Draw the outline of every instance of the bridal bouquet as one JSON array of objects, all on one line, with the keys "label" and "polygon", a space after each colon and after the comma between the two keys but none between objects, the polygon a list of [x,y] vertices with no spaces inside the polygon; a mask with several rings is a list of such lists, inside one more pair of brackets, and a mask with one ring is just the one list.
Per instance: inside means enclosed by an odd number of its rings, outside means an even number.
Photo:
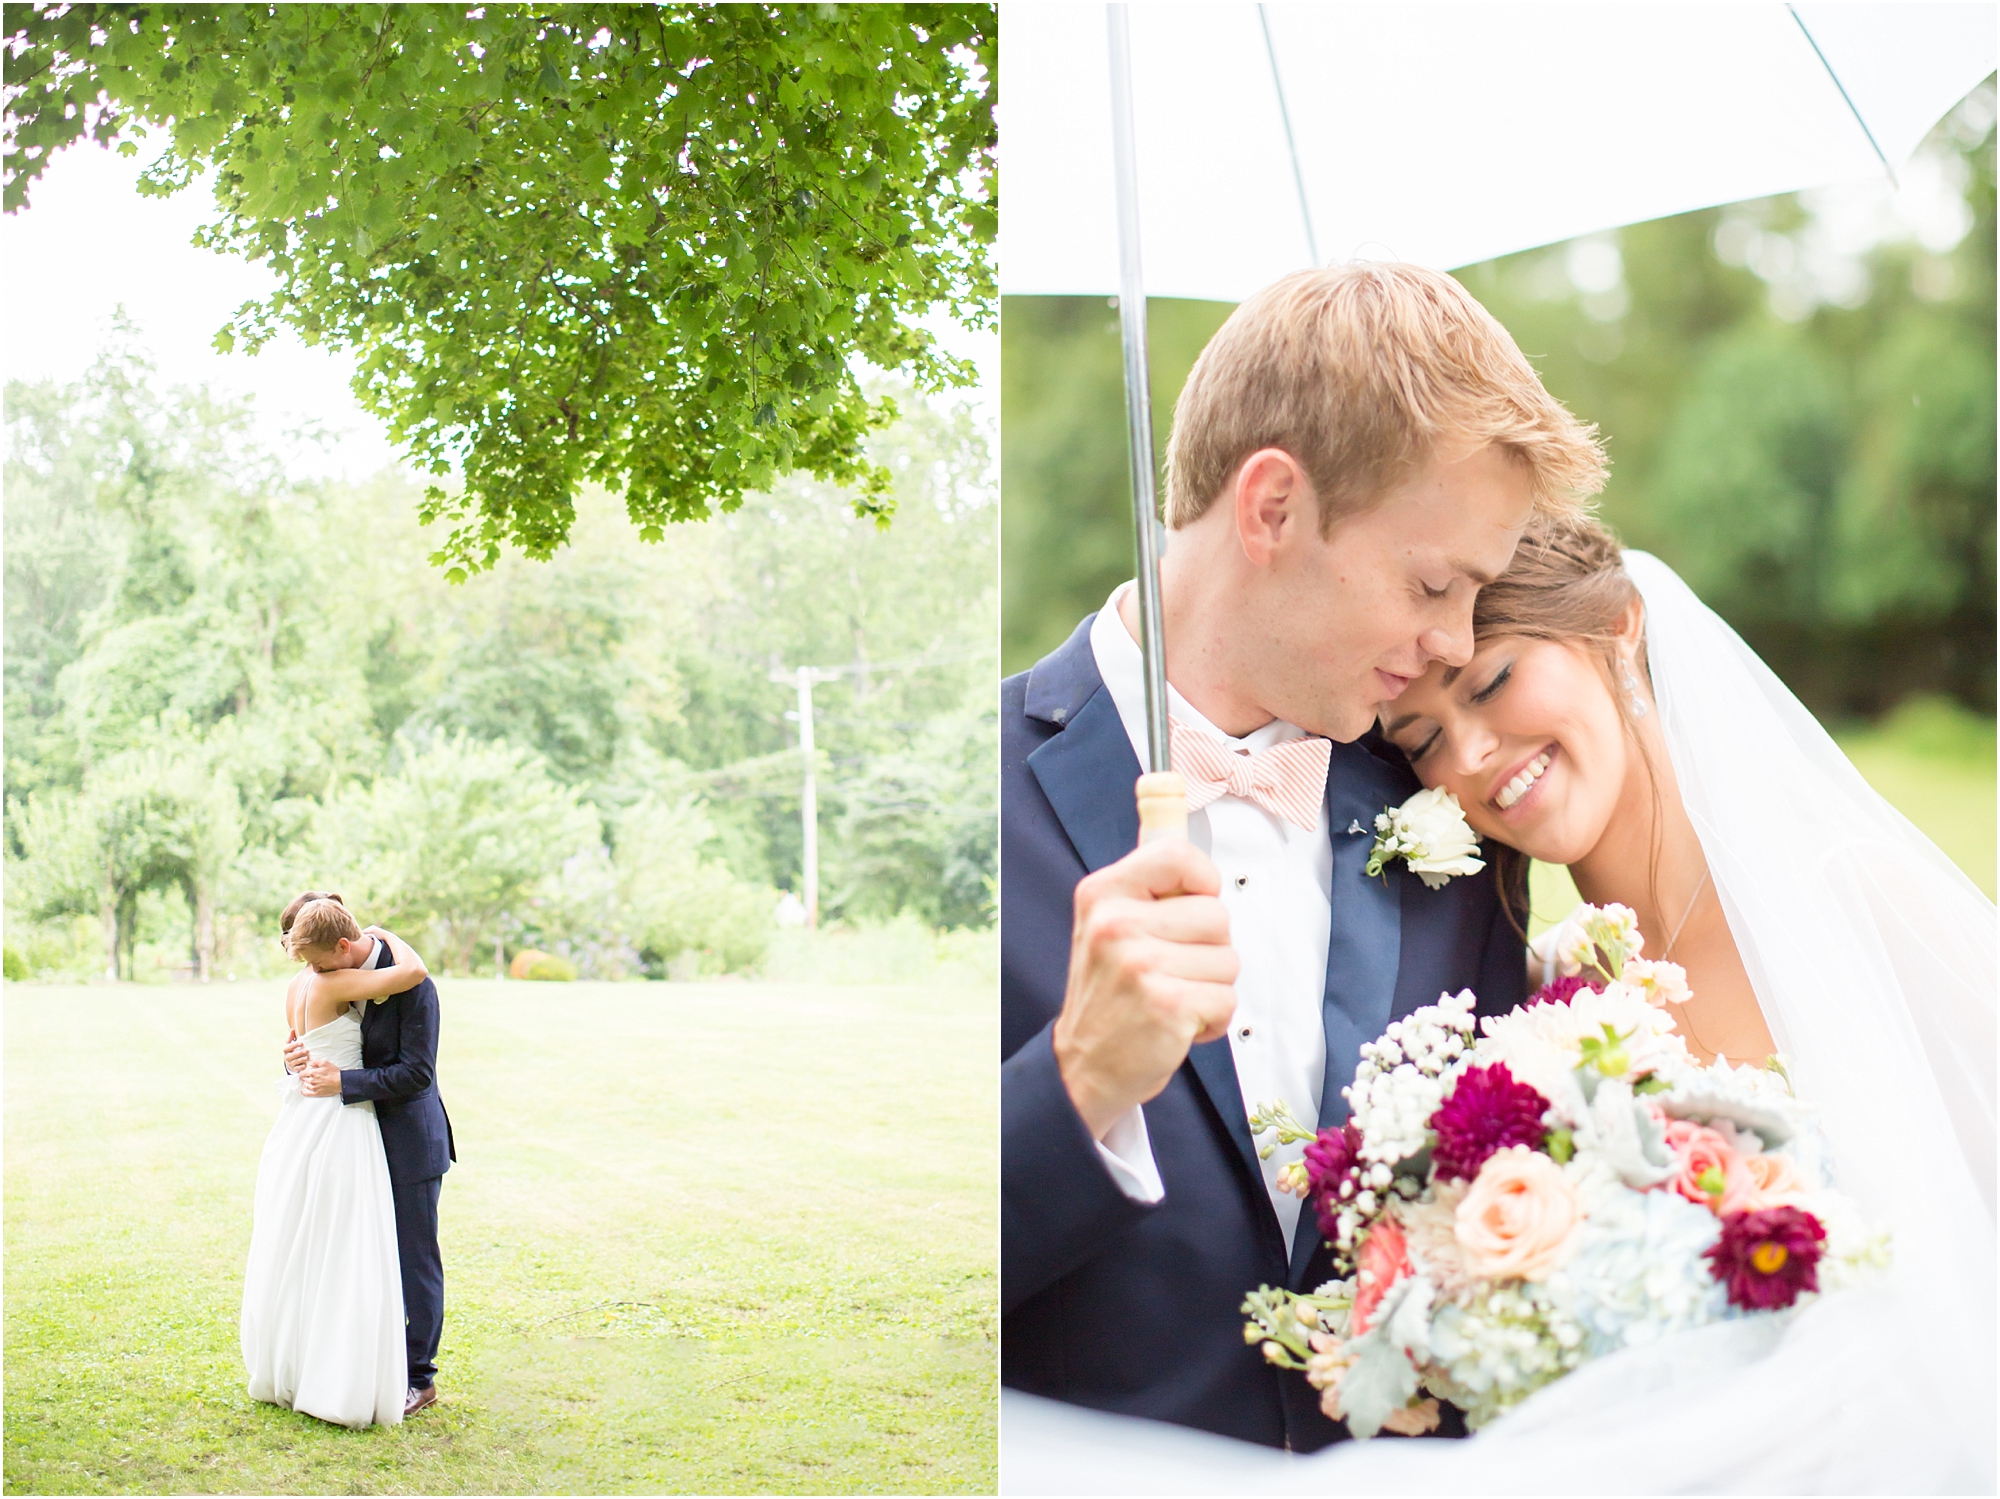
[{"label": "bridal bouquet", "polygon": [[1461,1407],[1475,1429],[1585,1361],[1724,1318],[1773,1315],[1887,1264],[1887,1243],[1829,1183],[1809,1108],[1794,1097],[1781,1069],[1697,1064],[1676,1032],[1668,1007],[1690,998],[1681,968],[1640,958],[1642,939],[1629,909],[1583,907],[1561,954],[1564,976],[1506,1015],[1475,1021],[1470,990],[1414,1012],[1362,1049],[1344,1128],[1309,1131],[1281,1103],[1257,1110],[1251,1127],[1278,1145],[1308,1140],[1303,1160],[1286,1169],[1285,1185],[1309,1202],[1345,1276],[1304,1295],[1262,1287],[1245,1302],[1246,1336],[1273,1364],[1304,1371],[1330,1417],[1344,1420],[1355,1437],[1434,1430],[1440,1397]]}]

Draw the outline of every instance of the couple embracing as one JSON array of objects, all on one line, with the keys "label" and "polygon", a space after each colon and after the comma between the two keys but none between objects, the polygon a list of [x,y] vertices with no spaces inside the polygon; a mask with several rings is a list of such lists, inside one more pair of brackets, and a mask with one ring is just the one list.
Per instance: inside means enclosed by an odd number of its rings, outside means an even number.
[{"label": "couple embracing", "polygon": [[[1353,264],[1293,275],[1240,306],[1202,354],[1177,405],[1170,446],[1162,594],[1174,766],[1188,782],[1188,837],[1135,845],[1145,711],[1135,600],[1126,584],[1059,649],[1003,688],[1003,1481],[1010,1490],[1196,1490],[1239,1485],[1521,1491],[1718,1488],[1990,1491],[1993,1480],[1994,906],[1863,781],[1808,712],[1664,563],[1621,547],[1585,506],[1605,476],[1596,436],[1549,396],[1508,334],[1451,278],[1403,264]],[[1265,1363],[1238,1309],[1260,1284],[1309,1291],[1335,1275],[1314,1217],[1289,1189],[1301,1145],[1259,1153],[1249,1115],[1274,1099],[1323,1129],[1343,1125],[1361,1046],[1440,994],[1473,989],[1481,1015],[1503,1015],[1551,977],[1563,937],[1526,942],[1530,860],[1566,866],[1585,901],[1633,910],[1648,953],[1684,967],[1694,997],[1675,1018],[1693,1056],[1759,1065],[1778,1054],[1818,1114],[1840,1187],[1893,1229],[1897,1258],[1886,1285],[1821,1297],[1762,1343],[1685,1334],[1594,1361],[1469,1439],[1354,1443],[1305,1380]],[[1425,787],[1452,792],[1483,849],[1453,877],[1370,866],[1377,816]],[[1269,1450],[1319,1454],[1300,1475]],[[1237,1439],[1204,1441],[1130,1416]],[[1449,1407],[1434,1437],[1465,1435]]]},{"label": "couple embracing", "polygon": [[260,1161],[241,1321],[241,1344],[250,1396],[348,1427],[394,1424],[437,1400],[434,1378],[443,1317],[443,1276],[437,1229],[441,1180],[455,1158],[451,1129],[434,1080],[440,1009],[436,990],[419,955],[390,932],[359,926],[338,894],[307,892],[290,903],[280,922],[287,951],[306,968],[287,986],[283,1102]]}]

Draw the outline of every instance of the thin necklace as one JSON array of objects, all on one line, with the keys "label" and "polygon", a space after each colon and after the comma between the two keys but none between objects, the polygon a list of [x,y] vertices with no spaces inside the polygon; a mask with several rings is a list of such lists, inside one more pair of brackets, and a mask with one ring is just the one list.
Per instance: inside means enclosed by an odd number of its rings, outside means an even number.
[{"label": "thin necklace", "polygon": [[[1694,909],[1709,881],[1709,872],[1705,866],[1701,881],[1675,929],[1662,956],[1662,961],[1666,961],[1670,956]],[[1726,1063],[1727,1059],[1719,1052],[1714,1052],[1699,1036],[1692,1024],[1692,1018],[1683,1011],[1678,1020],[1686,1025],[1689,1034],[1704,1051],[1712,1051],[1717,1060]]]},{"label": "thin necklace", "polygon": [[1670,957],[1701,895],[1708,885],[1709,873],[1705,866],[1702,877],[1670,939],[1662,955],[1662,962]]}]

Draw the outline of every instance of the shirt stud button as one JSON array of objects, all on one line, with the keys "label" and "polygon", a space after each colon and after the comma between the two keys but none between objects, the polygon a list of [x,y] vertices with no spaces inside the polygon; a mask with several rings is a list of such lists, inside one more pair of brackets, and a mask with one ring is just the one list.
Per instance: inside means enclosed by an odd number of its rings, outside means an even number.
[{"label": "shirt stud button", "polygon": [[1247,887],[1248,879],[1248,875],[1238,875],[1235,879],[1235,885],[1239,890]]},{"label": "shirt stud button", "polygon": [[1253,1033],[1251,1025],[1244,1025],[1238,1029],[1238,1036],[1239,1040],[1246,1040],[1250,1039]]}]

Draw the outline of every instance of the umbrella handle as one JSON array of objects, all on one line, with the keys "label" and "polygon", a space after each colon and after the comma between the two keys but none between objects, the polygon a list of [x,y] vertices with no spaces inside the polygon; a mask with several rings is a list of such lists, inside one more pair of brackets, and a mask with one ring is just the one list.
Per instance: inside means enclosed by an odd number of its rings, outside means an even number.
[{"label": "umbrella handle", "polygon": [[1140,825],[1139,844],[1144,844],[1166,836],[1186,837],[1188,817],[1184,779],[1177,773],[1169,771],[1142,774],[1135,785]]}]

